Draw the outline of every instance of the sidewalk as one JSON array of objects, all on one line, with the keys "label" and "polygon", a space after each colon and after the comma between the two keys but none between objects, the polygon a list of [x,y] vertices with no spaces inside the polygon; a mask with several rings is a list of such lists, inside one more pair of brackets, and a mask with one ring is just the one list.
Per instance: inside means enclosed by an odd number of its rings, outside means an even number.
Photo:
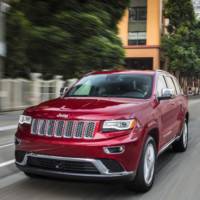
[{"label": "sidewalk", "polygon": [[196,95],[194,96],[188,96],[188,99],[191,100],[196,100],[200,99],[200,95]]}]

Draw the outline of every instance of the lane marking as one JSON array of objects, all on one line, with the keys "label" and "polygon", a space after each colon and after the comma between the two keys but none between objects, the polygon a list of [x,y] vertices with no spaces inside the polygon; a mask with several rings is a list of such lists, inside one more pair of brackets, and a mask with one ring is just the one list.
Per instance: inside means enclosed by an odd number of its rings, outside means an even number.
[{"label": "lane marking", "polygon": [[0,168],[10,165],[15,163],[15,162],[14,158],[13,160],[5,161],[7,162],[0,163]]},{"label": "lane marking", "polygon": [[6,148],[14,145],[14,143],[7,143],[9,144],[0,145],[0,149]]},{"label": "lane marking", "polygon": [[0,127],[0,132],[3,131],[12,130],[17,128],[19,126],[15,125],[7,125],[9,126],[4,126]]}]

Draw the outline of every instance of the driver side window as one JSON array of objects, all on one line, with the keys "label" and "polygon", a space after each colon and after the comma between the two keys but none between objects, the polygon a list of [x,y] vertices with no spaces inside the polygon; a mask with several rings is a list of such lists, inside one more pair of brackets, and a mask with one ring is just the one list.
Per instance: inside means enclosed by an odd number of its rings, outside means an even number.
[{"label": "driver side window", "polygon": [[157,82],[157,95],[158,97],[162,96],[162,90],[167,88],[167,87],[164,77],[161,75],[160,75]]}]

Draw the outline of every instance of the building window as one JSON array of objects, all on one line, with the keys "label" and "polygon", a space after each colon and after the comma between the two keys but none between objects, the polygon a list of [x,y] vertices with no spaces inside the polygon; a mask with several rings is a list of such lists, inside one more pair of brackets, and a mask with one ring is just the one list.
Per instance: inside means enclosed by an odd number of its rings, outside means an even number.
[{"label": "building window", "polygon": [[140,21],[146,21],[147,17],[147,10],[146,12],[147,8],[145,7],[133,7],[129,8],[129,22]]},{"label": "building window", "polygon": [[129,69],[144,70],[151,70],[153,69],[152,65],[153,67],[153,58],[149,57],[144,57],[146,58],[127,58],[126,61],[126,68]]},{"label": "building window", "polygon": [[129,32],[128,36],[129,40],[129,45],[145,45],[146,43],[146,32]]},{"label": "building window", "polygon": [[128,44],[131,45],[146,45],[146,31],[147,13],[147,0],[131,0],[131,2],[129,10],[129,27],[128,40]]}]

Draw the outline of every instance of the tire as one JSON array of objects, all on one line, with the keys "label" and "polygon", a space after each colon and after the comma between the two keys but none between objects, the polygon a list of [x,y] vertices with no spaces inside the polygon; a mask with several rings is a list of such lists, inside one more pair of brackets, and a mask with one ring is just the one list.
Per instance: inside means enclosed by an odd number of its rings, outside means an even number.
[{"label": "tire", "polygon": [[24,172],[25,175],[30,178],[39,178],[40,176],[35,174]]},{"label": "tire", "polygon": [[137,172],[135,179],[129,183],[128,188],[136,192],[140,193],[144,193],[150,190],[153,184],[155,176],[155,171],[156,161],[157,157],[155,140],[150,136],[149,136],[145,143],[141,158]]},{"label": "tire", "polygon": [[185,119],[183,126],[181,136],[179,140],[175,141],[172,145],[174,151],[177,152],[185,152],[187,150],[188,144],[188,137],[189,133],[188,128],[188,123]]}]

